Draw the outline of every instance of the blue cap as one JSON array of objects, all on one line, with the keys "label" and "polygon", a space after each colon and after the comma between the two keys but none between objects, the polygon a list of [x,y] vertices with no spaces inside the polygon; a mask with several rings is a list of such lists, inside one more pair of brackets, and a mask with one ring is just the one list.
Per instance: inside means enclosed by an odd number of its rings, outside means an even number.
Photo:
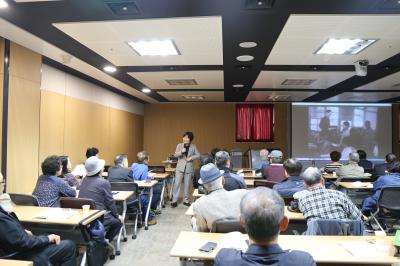
[{"label": "blue cap", "polygon": [[206,184],[216,180],[224,174],[224,172],[223,170],[219,170],[215,164],[209,163],[201,167],[200,172],[200,177],[201,177],[198,181],[199,184]]}]

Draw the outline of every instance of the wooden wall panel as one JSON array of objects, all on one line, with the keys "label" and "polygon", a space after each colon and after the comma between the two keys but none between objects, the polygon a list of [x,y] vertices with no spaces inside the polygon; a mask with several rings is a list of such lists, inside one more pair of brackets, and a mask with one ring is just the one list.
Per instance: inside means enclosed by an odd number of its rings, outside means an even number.
[{"label": "wooden wall panel", "polygon": [[40,130],[39,153],[39,165],[47,156],[52,155],[59,155],[63,154],[64,150],[64,134],[65,112],[64,114],[65,106],[65,99],[64,95],[59,94],[49,91],[41,90],[40,115]]},{"label": "wooden wall panel", "polygon": [[7,192],[31,193],[36,183],[39,171],[38,165],[39,143],[39,122],[40,88],[40,84],[31,81],[10,76],[9,112],[8,121],[8,149],[7,172]]},{"label": "wooden wall panel", "polygon": [[10,75],[16,77],[34,82],[40,84],[41,80],[41,59],[42,61],[41,55],[34,52],[24,47],[12,42],[10,52]]},{"label": "wooden wall panel", "polygon": [[[4,67],[4,63],[3,65],[4,59],[4,39],[2,38],[0,38],[0,140],[2,140],[2,125],[3,118],[2,120],[3,112],[3,83]],[[0,141],[0,168],[1,170],[2,160],[2,152],[1,154],[2,148],[2,141]]]},{"label": "wooden wall panel", "polygon": [[[181,142],[182,134],[186,131],[193,131],[195,136],[194,142],[202,153],[208,152],[215,147],[219,147],[228,149],[239,148],[246,152],[249,146],[247,143],[239,143],[235,142],[235,104],[231,103],[178,103],[176,104],[154,104],[145,106],[144,127],[144,149],[148,150],[151,156],[152,164],[158,164],[162,160],[166,159],[168,154],[174,153],[177,143]],[[252,148],[272,147],[281,148],[287,155],[288,145],[287,141],[289,132],[288,127],[288,104],[275,104],[275,141],[270,143],[250,143]]]}]

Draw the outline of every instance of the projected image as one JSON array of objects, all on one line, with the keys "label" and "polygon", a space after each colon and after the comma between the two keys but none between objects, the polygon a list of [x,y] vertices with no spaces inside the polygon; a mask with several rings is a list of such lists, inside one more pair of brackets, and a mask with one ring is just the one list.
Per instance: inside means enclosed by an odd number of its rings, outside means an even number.
[{"label": "projected image", "polygon": [[378,116],[378,107],[361,107],[343,108],[331,106],[309,106],[308,111],[309,122],[308,129],[308,150],[313,154],[318,154],[323,158],[329,158],[329,153],[333,150],[337,150],[342,152],[342,158],[348,158],[348,154],[359,149],[365,150],[371,157],[378,157],[380,148],[377,140],[376,131]]}]

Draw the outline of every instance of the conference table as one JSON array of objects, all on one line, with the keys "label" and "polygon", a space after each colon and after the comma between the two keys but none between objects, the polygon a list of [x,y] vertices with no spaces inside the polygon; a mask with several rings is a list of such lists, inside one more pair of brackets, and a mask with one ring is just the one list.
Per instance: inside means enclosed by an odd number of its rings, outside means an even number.
[{"label": "conference table", "polygon": [[165,206],[164,197],[165,192],[167,189],[167,196],[169,193],[168,194],[167,183],[167,179],[171,177],[171,175],[167,170],[166,173],[157,173],[154,175],[153,176],[154,179],[162,182],[162,186],[161,195],[160,201],[158,205],[158,209],[161,211]]},{"label": "conference table", "polygon": [[147,193],[149,196],[149,201],[145,217],[145,230],[148,230],[148,220],[151,207],[151,204],[153,196],[153,187],[159,182],[156,180],[152,180],[148,181],[144,180],[142,181],[135,181],[135,183],[137,183],[140,189],[144,190],[142,191],[147,191]]},{"label": "conference table", "polygon": [[[298,221],[305,222],[305,219],[302,213],[296,212],[290,212],[287,208],[287,206],[285,206],[285,217],[286,215],[289,219],[289,221]],[[186,216],[194,216],[193,205],[193,203],[187,210],[185,213]]]},{"label": "conference table", "polygon": [[33,266],[33,262],[31,261],[14,260],[0,259],[0,266]]},{"label": "conference table", "polygon": [[[292,235],[280,235],[278,239],[279,245],[284,249],[302,250],[310,253],[318,264],[338,265],[343,264],[370,265],[390,265],[396,263],[400,263],[400,258],[393,257],[395,250],[392,243],[395,237],[387,236],[383,237],[367,236],[314,236]],[[181,265],[187,265],[187,259],[196,259],[210,261],[214,259],[219,250],[227,244],[231,247],[239,247],[243,239],[248,239],[248,236],[244,234],[239,238],[230,238],[232,241],[225,240],[225,243],[221,243],[221,237],[225,234],[215,233],[187,232],[181,231],[170,253],[170,256],[179,258]],[[208,242],[213,242],[217,243],[216,249],[208,253],[199,251],[199,248]]]},{"label": "conference table", "polygon": [[[123,207],[121,217],[122,215],[122,217],[124,221],[126,216],[127,210],[127,199],[133,195],[133,191],[112,191],[114,201],[121,202]],[[125,242],[127,239],[126,227],[125,223],[124,223],[118,235],[117,241],[116,254],[116,255],[120,255],[121,251],[120,245],[122,237]]]}]

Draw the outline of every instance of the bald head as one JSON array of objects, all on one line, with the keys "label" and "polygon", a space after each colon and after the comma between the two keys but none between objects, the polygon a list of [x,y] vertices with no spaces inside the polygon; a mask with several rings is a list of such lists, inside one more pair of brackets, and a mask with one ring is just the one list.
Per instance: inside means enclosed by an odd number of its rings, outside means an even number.
[{"label": "bald head", "polygon": [[241,217],[245,228],[250,238],[256,242],[266,242],[274,240],[280,232],[280,225],[284,217],[284,202],[277,192],[276,192],[271,189],[263,187],[258,187],[250,191],[242,198],[240,205]]}]

